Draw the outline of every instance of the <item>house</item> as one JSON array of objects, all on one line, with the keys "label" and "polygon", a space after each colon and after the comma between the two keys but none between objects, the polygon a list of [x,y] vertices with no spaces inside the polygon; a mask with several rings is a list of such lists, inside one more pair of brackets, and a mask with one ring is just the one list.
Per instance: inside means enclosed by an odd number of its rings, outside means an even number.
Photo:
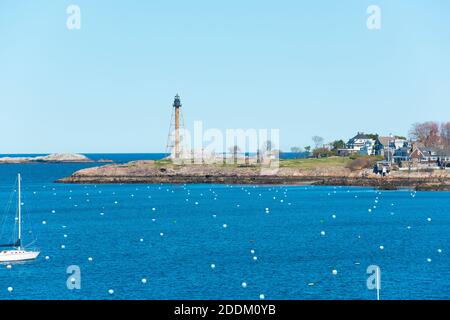
[{"label": "house", "polygon": [[449,169],[450,169],[450,149],[442,149],[437,152],[438,158],[438,166],[442,168]]},{"label": "house", "polygon": [[375,148],[374,150],[375,142],[374,140],[367,140],[361,148],[360,148],[358,153],[361,155],[374,155],[375,153]]},{"label": "house", "polygon": [[422,148],[421,151],[424,156],[422,159],[422,162],[426,162],[430,163],[431,162],[435,162],[439,164],[442,162],[449,162],[450,160],[450,150],[447,150],[439,148],[432,147],[428,147],[426,148]]},{"label": "house", "polygon": [[420,160],[420,162],[430,163],[434,163],[438,161],[438,155],[437,150],[433,148],[423,147],[418,147],[417,150],[421,152],[422,157]]},{"label": "house", "polygon": [[373,145],[375,144],[375,140],[373,135],[368,135],[361,132],[358,132],[358,134],[347,142],[347,148],[359,151],[364,147],[366,147],[369,145]]},{"label": "house", "polygon": [[435,148],[431,147],[426,147],[421,144],[413,144],[412,148],[411,149],[410,157],[411,161],[419,163],[435,163],[439,160],[438,154],[439,150]]},{"label": "house", "polygon": [[338,155],[348,155],[353,154],[370,155],[374,155],[374,150],[375,140],[373,135],[367,135],[359,131],[358,134],[349,140],[346,145],[346,148],[338,150]]},{"label": "house", "polygon": [[446,162],[450,162],[450,149],[441,149],[436,152],[438,159],[440,161]]},{"label": "house", "polygon": [[411,161],[411,148],[406,146],[405,147],[399,148],[394,151],[393,156],[394,161],[397,163],[409,161]]},{"label": "house", "polygon": [[337,149],[337,156],[349,156],[353,154],[372,155],[374,154],[374,150],[375,140],[374,135],[367,135],[359,131],[358,134],[349,140],[346,144],[346,148]]},{"label": "house", "polygon": [[379,155],[383,156],[385,155],[387,150],[389,150],[390,146],[390,142],[392,139],[392,137],[385,137],[379,136],[375,143],[374,150],[375,148],[375,155]]},{"label": "house", "polygon": [[390,142],[390,146],[395,150],[399,148],[406,147],[410,145],[410,142],[406,139],[402,137],[399,137],[395,136],[393,140]]},{"label": "house", "polygon": [[343,149],[337,149],[337,153],[336,151],[337,156],[346,157],[350,156],[350,155],[358,153],[358,150],[351,149],[345,148],[341,148]]},{"label": "house", "polygon": [[[394,158],[399,161],[410,161],[419,164],[435,165],[441,167],[446,167],[450,162],[450,150],[432,147],[426,147],[420,144],[415,144],[410,148],[405,147],[398,149],[395,153]],[[410,150],[408,156],[405,155],[408,149]]]},{"label": "house", "polygon": [[376,139],[374,150],[375,148],[375,155],[385,156],[387,158],[388,156],[392,156],[395,152],[397,150],[401,148],[406,147],[409,145],[408,141],[404,138],[396,136],[385,136],[381,137],[381,136]]}]

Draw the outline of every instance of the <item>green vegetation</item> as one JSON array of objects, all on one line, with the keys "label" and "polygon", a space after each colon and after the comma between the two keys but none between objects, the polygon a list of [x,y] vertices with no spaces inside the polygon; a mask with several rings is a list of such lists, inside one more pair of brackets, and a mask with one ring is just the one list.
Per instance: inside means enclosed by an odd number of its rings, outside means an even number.
[{"label": "green vegetation", "polygon": [[326,158],[310,158],[298,159],[280,160],[280,167],[284,167],[304,169],[324,168],[329,167],[344,167],[352,161],[349,157],[328,157]]},{"label": "green vegetation", "polygon": [[367,134],[365,135],[374,140],[377,140],[379,136],[379,134],[378,134],[370,133],[372,134]]},{"label": "green vegetation", "polygon": [[[308,158],[286,159],[280,160],[280,168],[291,168],[309,170],[307,169],[342,167],[348,168],[352,170],[360,170],[366,168],[371,168],[378,161],[384,158],[380,156],[367,156],[354,154],[349,157],[344,157],[334,156],[318,158]],[[216,163],[215,165],[220,168],[252,168],[250,167],[257,168],[261,166],[258,164]],[[159,160],[154,162],[157,167],[173,164],[171,160],[164,159],[166,160]],[[189,165],[186,162],[185,165]]]},{"label": "green vegetation", "polygon": [[323,158],[335,156],[336,154],[335,152],[330,150],[326,148],[317,148],[313,150],[312,155],[317,158]]},{"label": "green vegetation", "polygon": [[363,158],[374,158],[372,159],[379,161],[381,161],[385,158],[382,156],[372,156],[357,154],[353,154],[348,157],[352,160]]},{"label": "green vegetation", "polygon": [[161,166],[168,165],[172,164],[172,160],[170,159],[160,159],[162,160],[158,160],[154,161],[155,166]]},{"label": "green vegetation", "polygon": [[338,149],[342,149],[346,147],[346,143],[341,139],[342,140],[336,140],[332,142],[331,143],[332,149],[333,151],[337,151]]}]

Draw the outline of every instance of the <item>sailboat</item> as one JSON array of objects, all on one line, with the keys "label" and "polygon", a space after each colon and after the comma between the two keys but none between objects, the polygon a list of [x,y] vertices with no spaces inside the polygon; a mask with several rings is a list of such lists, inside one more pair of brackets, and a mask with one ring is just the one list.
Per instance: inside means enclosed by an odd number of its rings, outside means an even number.
[{"label": "sailboat", "polygon": [[17,209],[18,217],[18,233],[17,240],[13,243],[0,245],[0,247],[5,248],[13,248],[9,250],[4,250],[0,251],[0,263],[32,260],[36,259],[40,253],[39,251],[29,251],[22,247],[21,231],[22,227],[21,210],[21,176],[22,175],[18,174],[18,211]]}]

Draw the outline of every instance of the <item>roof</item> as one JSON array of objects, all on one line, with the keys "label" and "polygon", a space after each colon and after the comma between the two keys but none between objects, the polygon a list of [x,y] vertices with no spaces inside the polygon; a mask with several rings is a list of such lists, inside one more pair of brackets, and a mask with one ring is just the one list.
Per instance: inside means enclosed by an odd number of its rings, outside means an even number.
[{"label": "roof", "polygon": [[372,136],[365,134],[361,132],[357,132],[359,133],[354,137],[351,139],[372,139]]},{"label": "roof", "polygon": [[450,149],[435,149],[434,151],[436,152],[437,156],[442,156],[449,157],[450,155]]},{"label": "roof", "polygon": [[412,158],[419,159],[423,157],[424,155],[420,149],[415,149],[411,152],[410,157]]},{"label": "roof", "polygon": [[405,147],[401,147],[403,148],[400,148],[394,151],[394,155],[397,156],[404,156],[404,157],[409,155],[410,153],[410,148]]},{"label": "roof", "polygon": [[380,137],[382,136],[378,137],[378,141],[381,142],[379,143],[385,146],[389,144],[392,139],[392,138],[388,136],[386,137]]},{"label": "roof", "polygon": [[426,147],[420,144],[418,145],[416,145],[415,148],[416,149],[420,150],[422,153],[431,154],[439,156],[450,156],[450,149],[445,148],[431,147]]}]

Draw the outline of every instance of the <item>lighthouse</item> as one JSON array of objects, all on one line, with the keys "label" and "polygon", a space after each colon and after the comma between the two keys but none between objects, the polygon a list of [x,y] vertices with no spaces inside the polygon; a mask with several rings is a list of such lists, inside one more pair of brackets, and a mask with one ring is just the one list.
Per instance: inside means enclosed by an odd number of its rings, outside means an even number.
[{"label": "lighthouse", "polygon": [[169,131],[167,146],[167,153],[170,153],[170,157],[174,160],[178,160],[182,157],[183,149],[182,144],[182,131],[184,127],[183,118],[181,110],[182,106],[180,96],[177,94],[174,99],[172,107],[172,114]]},{"label": "lighthouse", "polygon": [[179,95],[177,94],[174,99],[173,108],[174,108],[175,118],[175,140],[174,153],[175,159],[179,159],[180,155],[180,110],[182,105],[181,102]]}]

